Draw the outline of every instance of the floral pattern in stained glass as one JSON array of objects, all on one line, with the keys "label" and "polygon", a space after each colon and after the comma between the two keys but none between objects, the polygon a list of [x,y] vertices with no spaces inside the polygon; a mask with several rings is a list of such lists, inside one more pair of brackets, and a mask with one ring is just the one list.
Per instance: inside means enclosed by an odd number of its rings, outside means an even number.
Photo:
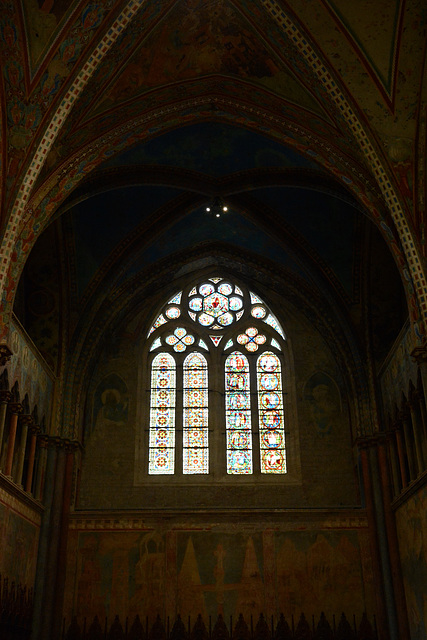
[{"label": "floral pattern in stained glass", "polygon": [[149,475],[174,474],[175,428],[176,369],[175,362],[169,353],[160,353],[153,359],[151,371],[150,429],[149,434]]}]

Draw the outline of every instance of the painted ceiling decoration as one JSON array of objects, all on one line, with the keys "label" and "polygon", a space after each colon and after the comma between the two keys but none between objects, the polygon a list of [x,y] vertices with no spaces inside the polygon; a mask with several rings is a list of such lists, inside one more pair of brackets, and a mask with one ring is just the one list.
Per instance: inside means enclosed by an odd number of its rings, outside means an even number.
[{"label": "painted ceiling decoration", "polygon": [[[88,269],[81,267],[79,296],[94,292],[100,277],[116,267],[129,237],[140,238],[133,265],[156,260],[162,245],[162,227],[176,229],[214,195],[228,193],[234,201],[236,219],[260,225],[264,198],[273,213],[280,208],[280,184],[261,185],[263,173],[313,189],[322,174],[346,192],[351,211],[361,209],[373,220],[394,255],[405,286],[415,333],[423,336],[427,314],[427,289],[423,264],[424,178],[425,137],[421,129],[425,112],[425,89],[422,85],[425,7],[421,0],[348,3],[321,0],[287,2],[231,0],[190,1],[106,0],[98,2],[51,0],[8,1],[0,18],[0,52],[2,57],[1,160],[2,259],[0,265],[2,339],[6,341],[14,293],[27,257],[41,233],[59,212],[71,212],[64,224],[75,235],[85,206],[79,199],[96,204],[96,185],[109,182],[111,188],[146,187],[144,213],[128,219],[127,232],[117,236],[117,246],[106,239],[104,256],[93,258],[83,251],[82,237],[69,244],[88,261]],[[314,248],[308,229],[300,230],[299,246],[323,268],[338,295],[349,301],[358,288],[355,265],[340,263],[326,245]],[[297,217],[289,225],[291,212],[280,215],[284,243],[298,234]],[[131,272],[130,264],[117,270],[118,281]],[[296,258],[289,251],[280,261],[290,263]],[[210,242],[216,233],[206,230]],[[156,195],[164,187],[164,200]],[[166,176],[175,172],[175,183]],[[112,209],[105,216],[114,221]]]}]

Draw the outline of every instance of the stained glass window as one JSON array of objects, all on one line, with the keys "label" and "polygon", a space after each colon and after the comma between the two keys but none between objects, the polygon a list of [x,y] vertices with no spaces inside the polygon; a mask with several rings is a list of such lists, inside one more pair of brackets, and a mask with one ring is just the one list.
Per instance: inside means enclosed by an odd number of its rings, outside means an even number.
[{"label": "stained glass window", "polygon": [[282,474],[286,472],[285,437],[281,367],[279,357],[271,352],[264,352],[257,360],[258,401],[261,473],[267,473]]},{"label": "stained glass window", "polygon": [[[213,429],[226,425],[225,442],[222,435],[222,451],[226,450],[226,472],[232,475],[248,475],[260,470],[264,474],[286,474],[286,459],[281,360],[285,335],[277,319],[258,295],[221,276],[201,280],[178,292],[164,304],[150,330],[149,351],[159,350],[151,365],[151,390],[149,440],[149,473],[153,475],[181,473],[185,475],[209,473],[208,403],[208,358],[217,358],[224,352],[225,364],[209,371],[209,379],[212,390],[225,396],[225,416],[219,416],[217,425],[212,417]],[[257,400],[251,410],[250,377],[257,386],[256,394]],[[260,466],[257,453],[254,463],[252,438],[256,437],[257,451],[259,434]],[[176,416],[176,398],[178,393],[180,411]],[[182,451],[176,452],[176,433]],[[212,441],[221,443],[219,435]]]},{"label": "stained glass window", "polygon": [[225,390],[227,457],[227,474],[251,474],[253,470],[252,461],[252,436],[251,425],[249,364],[247,357],[236,351],[227,357],[225,365]]},{"label": "stained glass window", "polygon": [[208,424],[208,371],[206,359],[201,353],[195,352],[185,358],[183,370],[184,383],[183,404],[183,474],[205,474],[209,473]]},{"label": "stained glass window", "polygon": [[149,443],[149,474],[173,474],[175,467],[174,463],[175,453],[175,409],[176,387],[176,365],[173,357],[167,353],[160,353],[153,359],[151,371],[151,397]]}]

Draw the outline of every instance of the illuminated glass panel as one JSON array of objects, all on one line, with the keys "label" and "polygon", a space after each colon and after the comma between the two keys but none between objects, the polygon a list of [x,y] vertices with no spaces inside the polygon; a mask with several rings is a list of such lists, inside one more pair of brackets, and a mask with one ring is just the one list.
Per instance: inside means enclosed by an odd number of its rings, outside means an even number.
[{"label": "illuminated glass panel", "polygon": [[216,284],[222,280],[222,278],[216,277],[212,278],[210,278],[208,279]]},{"label": "illuminated glass panel", "polygon": [[243,296],[243,293],[241,289],[236,285],[235,288],[235,293],[240,295]]},{"label": "illuminated glass panel", "polygon": [[147,336],[147,337],[159,327],[167,322],[167,321],[162,314],[157,318],[157,319],[151,328]]},{"label": "illuminated glass panel", "polygon": [[251,304],[264,304],[262,300],[257,296],[254,293],[250,292],[250,296]]},{"label": "illuminated glass panel", "polygon": [[280,334],[283,339],[286,339],[282,329],[281,328],[279,324],[272,314],[269,314],[264,320],[264,322],[273,328]]},{"label": "illuminated glass panel", "polygon": [[200,347],[204,348],[205,350],[209,351],[209,348],[205,342],[201,339],[200,339],[198,343]]},{"label": "illuminated glass panel", "polygon": [[171,299],[167,302],[170,304],[180,304],[181,301],[182,291],[177,294]]},{"label": "illuminated glass panel", "polygon": [[204,284],[199,287],[199,291],[201,295],[205,297],[206,296],[214,292],[215,291],[215,287],[211,284]]},{"label": "illuminated glass panel", "polygon": [[166,316],[170,319],[176,319],[180,316],[181,312],[179,308],[174,306],[173,307],[169,307],[166,311]]},{"label": "illuminated glass panel", "polygon": [[220,294],[229,295],[231,292],[232,294],[233,289],[231,285],[227,283],[222,283],[218,288],[218,292],[222,293]]},{"label": "illuminated glass panel", "polygon": [[183,369],[184,390],[183,397],[183,474],[209,474],[208,425],[208,375],[206,358],[200,353],[194,352],[185,358]]},{"label": "illuminated glass panel", "polygon": [[264,318],[266,315],[266,310],[264,307],[260,306],[254,306],[251,311],[251,315],[255,318]]},{"label": "illuminated glass panel", "polygon": [[176,387],[176,368],[174,358],[169,353],[159,353],[152,362],[151,375],[150,431],[149,436],[149,475],[174,474],[175,432],[175,409]]},{"label": "illuminated glass panel", "polygon": [[161,346],[161,340],[162,339],[158,338],[152,343],[150,350],[151,352],[160,346]]},{"label": "illuminated glass panel", "polygon": [[278,342],[273,338],[271,340],[271,346],[275,347],[276,349],[281,350],[281,348]]},{"label": "illuminated glass panel", "polygon": [[233,341],[231,338],[226,344],[224,348],[224,350],[225,350],[231,347],[232,345],[233,347]]},{"label": "illuminated glass panel", "polygon": [[211,335],[209,336],[211,340],[215,346],[216,347],[217,347],[222,339],[223,336],[215,336]]},{"label": "illuminated glass panel", "polygon": [[235,297],[231,297],[229,301],[229,305],[231,310],[233,311],[237,311],[241,309],[243,305],[243,302],[241,298]]},{"label": "illuminated glass panel", "polygon": [[261,473],[282,474],[286,473],[286,463],[285,440],[282,380],[280,360],[273,352],[264,352],[257,361],[258,403],[259,421],[260,451]]},{"label": "illuminated glass panel", "polygon": [[225,396],[226,418],[227,460],[227,474],[251,474],[253,470],[252,463],[252,435],[251,428],[250,395],[249,364],[247,358],[239,352],[232,352],[225,361]]}]

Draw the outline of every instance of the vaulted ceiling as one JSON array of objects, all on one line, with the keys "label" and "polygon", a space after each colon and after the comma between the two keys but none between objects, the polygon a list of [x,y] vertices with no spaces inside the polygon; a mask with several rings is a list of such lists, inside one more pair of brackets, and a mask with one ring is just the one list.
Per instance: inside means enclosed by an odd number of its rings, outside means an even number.
[{"label": "vaulted ceiling", "polygon": [[[361,342],[366,331],[366,306],[377,337],[375,357],[380,363],[405,318],[400,271],[411,274],[404,282],[407,299],[422,292],[421,264],[423,256],[426,85],[424,79],[426,5],[422,0],[391,1],[345,0],[244,1],[210,0],[106,0],[99,2],[52,0],[15,0],[2,9],[0,36],[3,62],[1,125],[2,141],[1,211],[6,261],[2,274],[4,318],[20,278],[15,310],[55,370],[61,366],[61,342],[71,344],[87,310],[140,275],[199,247],[252,259],[296,279],[344,314]],[[219,194],[231,210],[219,220],[205,213],[205,206]],[[19,277],[31,250],[23,278]]]}]

